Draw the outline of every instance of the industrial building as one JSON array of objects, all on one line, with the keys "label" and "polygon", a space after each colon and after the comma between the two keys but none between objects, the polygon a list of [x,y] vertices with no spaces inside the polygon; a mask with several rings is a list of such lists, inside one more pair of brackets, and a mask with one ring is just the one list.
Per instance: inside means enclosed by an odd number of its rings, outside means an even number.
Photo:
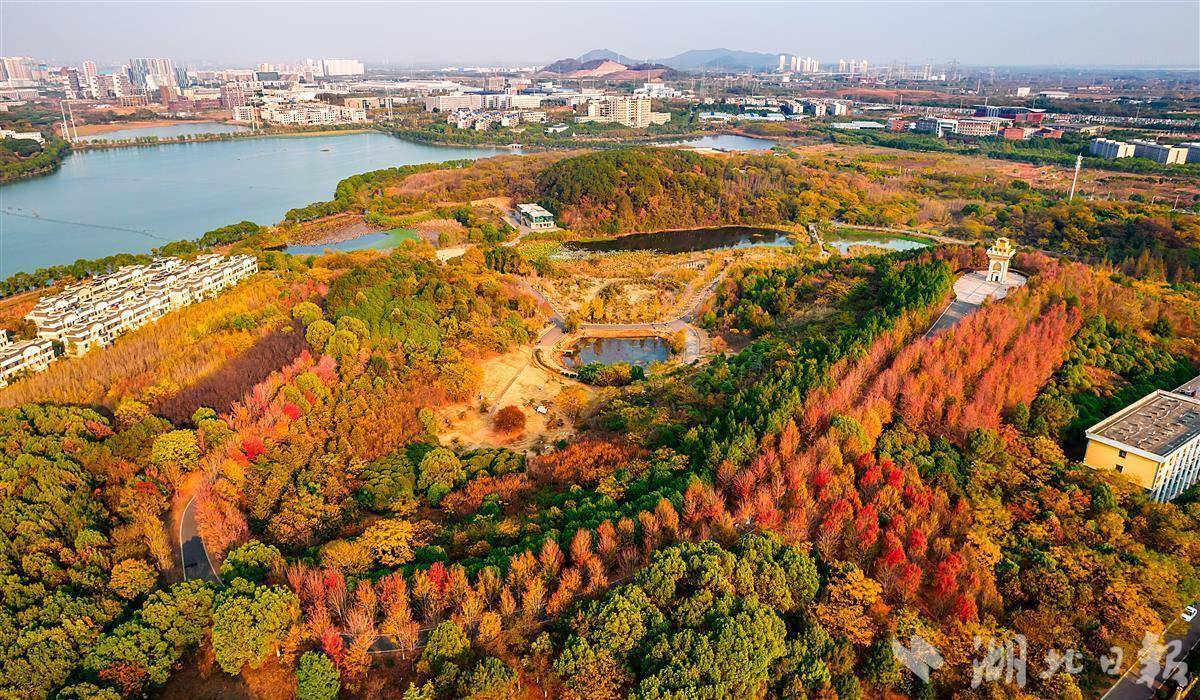
[{"label": "industrial building", "polygon": [[1107,159],[1111,159],[1133,157],[1134,153],[1134,146],[1125,142],[1104,138],[1093,139],[1089,147],[1089,153],[1094,156]]}]

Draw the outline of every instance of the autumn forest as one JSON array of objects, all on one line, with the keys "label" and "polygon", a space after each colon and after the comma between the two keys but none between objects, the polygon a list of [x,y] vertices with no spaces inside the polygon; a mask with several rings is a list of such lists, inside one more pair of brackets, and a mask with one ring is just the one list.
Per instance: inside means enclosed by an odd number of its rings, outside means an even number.
[{"label": "autumn forest", "polygon": [[[1127,478],[1083,466],[1084,430],[1154,389],[1172,389],[1200,373],[1200,216],[1146,201],[1066,199],[1060,191],[943,168],[901,168],[886,151],[707,155],[669,148],[624,148],[590,152],[552,152],[374,171],[343,180],[330,200],[292,210],[277,226],[228,226],[162,253],[243,252],[256,256],[262,271],[231,289],[0,391],[0,697],[102,699],[142,697],[453,698],[1063,698],[1099,697],[1117,679],[1101,661],[1119,646],[1129,667],[1147,631],[1157,633],[1200,595],[1200,489],[1163,504]],[[544,290],[568,288],[581,263],[568,244],[629,233],[728,224],[768,226],[795,234],[794,246],[729,252],[691,277],[644,273],[633,253],[602,254],[621,279],[654,278],[660,289],[695,292],[699,359],[566,377],[535,350],[552,327],[653,320],[646,301],[610,295],[562,321]],[[983,304],[951,328],[928,334],[964,273],[988,267],[985,249],[998,235],[1013,239],[1025,285]],[[290,256],[281,246],[344,220],[433,232],[392,249]],[[32,335],[22,316],[46,289],[134,261],[120,258],[19,275],[3,282],[0,323],[18,338]],[[939,235],[910,250],[829,252],[813,241],[835,223]],[[1023,638],[1031,668],[1024,685],[974,677],[981,641]],[[552,401],[489,401],[522,384],[493,380],[507,357],[541,384],[564,383]],[[945,659],[925,681],[901,665],[891,643],[917,635]],[[538,202],[557,217],[559,231],[518,233],[501,212],[510,202]],[[180,546],[193,524],[212,575],[185,571]],[[1044,658],[1074,649],[1079,668],[1045,671]],[[471,441],[456,427],[471,420],[486,427]]]}]

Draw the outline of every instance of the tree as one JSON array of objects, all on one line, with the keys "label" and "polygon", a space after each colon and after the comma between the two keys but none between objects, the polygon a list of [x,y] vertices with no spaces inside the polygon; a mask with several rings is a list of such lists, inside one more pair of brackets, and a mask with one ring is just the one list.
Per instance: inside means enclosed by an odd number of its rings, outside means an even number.
[{"label": "tree", "polygon": [[340,691],[340,675],[338,669],[329,657],[322,653],[310,651],[302,655],[296,669],[297,683],[297,697],[301,700],[336,700]]},{"label": "tree", "polygon": [[460,697],[482,700],[501,700],[512,696],[512,692],[517,680],[516,673],[501,660],[491,656],[486,656],[461,678],[458,689]]},{"label": "tree", "polygon": [[121,597],[127,600],[131,600],[144,594],[153,589],[157,580],[157,575],[150,565],[141,560],[127,559],[119,562],[114,566],[110,574],[109,587]]},{"label": "tree", "polygon": [[565,388],[557,395],[556,402],[560,410],[573,422],[577,422],[588,402],[588,398],[587,394],[584,390],[577,386],[572,385]]},{"label": "tree", "polygon": [[509,435],[519,433],[524,431],[527,420],[523,411],[518,406],[506,406],[498,411],[494,418],[493,423],[496,429],[502,433]]},{"label": "tree", "polygon": [[436,673],[445,663],[458,660],[466,653],[470,646],[469,640],[463,630],[456,624],[449,620],[443,620],[431,632],[420,658],[423,663]]},{"label": "tree", "polygon": [[348,330],[336,330],[328,340],[324,349],[325,353],[340,361],[356,356],[359,350],[360,344],[359,336]]},{"label": "tree", "polygon": [[189,430],[175,430],[160,435],[155,439],[151,452],[151,460],[160,467],[173,466],[180,473],[188,471],[195,466],[201,452],[194,432]]},{"label": "tree", "polygon": [[450,449],[438,447],[428,452],[420,461],[417,488],[423,491],[436,484],[444,486],[448,489],[452,488],[465,477],[465,472],[459,459]]},{"label": "tree", "polygon": [[259,584],[265,581],[268,574],[282,567],[284,560],[278,549],[271,545],[265,544],[257,540],[252,540],[231,551],[222,563],[220,570],[221,577],[226,580],[239,577],[254,583]]},{"label": "tree", "polygon": [[328,342],[336,332],[334,325],[322,319],[309,324],[305,333],[305,339],[309,345],[315,351],[319,353],[324,352]]},{"label": "tree", "polygon": [[323,319],[323,313],[320,307],[316,303],[306,301],[298,304],[292,308],[291,314],[293,318],[300,322],[300,324],[306,327],[311,325],[315,322]]},{"label": "tree", "polygon": [[274,649],[300,617],[299,602],[294,593],[284,588],[271,586],[258,586],[242,578],[236,578],[218,596],[213,615],[212,643],[217,662],[228,674],[237,675],[246,664],[256,669]]},{"label": "tree", "polygon": [[358,542],[370,551],[374,559],[384,566],[393,567],[403,565],[413,558],[413,548],[417,545],[413,523],[404,519],[385,519],[374,522],[360,537]]}]

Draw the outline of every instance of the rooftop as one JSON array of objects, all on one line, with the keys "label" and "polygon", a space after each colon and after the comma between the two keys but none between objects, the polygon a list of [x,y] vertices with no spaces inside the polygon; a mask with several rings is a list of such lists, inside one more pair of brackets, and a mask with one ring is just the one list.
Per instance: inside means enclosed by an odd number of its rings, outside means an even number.
[{"label": "rooftop", "polygon": [[[1200,400],[1184,394],[1159,390],[1145,397],[1090,429],[1087,435],[1101,437],[1159,457],[1167,457],[1181,447],[1200,435]],[[1200,384],[1200,376],[1184,387]]]},{"label": "rooftop", "polygon": [[1174,392],[1200,400],[1200,376],[1197,376],[1176,389]]}]

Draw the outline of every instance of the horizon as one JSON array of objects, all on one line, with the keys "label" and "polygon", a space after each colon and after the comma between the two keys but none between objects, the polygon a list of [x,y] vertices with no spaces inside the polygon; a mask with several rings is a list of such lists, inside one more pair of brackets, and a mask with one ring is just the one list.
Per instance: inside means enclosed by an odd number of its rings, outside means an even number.
[{"label": "horizon", "polygon": [[[559,3],[323,3],[173,3],[163,6],[126,2],[16,2],[0,4],[0,36],[6,55],[27,55],[52,64],[76,64],[88,59],[108,67],[138,56],[164,56],[180,63],[235,67],[318,58],[355,58],[367,64],[416,68],[543,65],[603,48],[640,61],[655,61],[710,47],[757,53],[812,56],[822,60],[865,59],[872,63],[945,63],[955,59],[963,67],[1091,69],[1200,69],[1200,3],[1177,1],[1085,3],[985,2],[953,5],[947,2],[745,3],[734,6],[675,2]],[[460,22],[441,31],[420,31],[463,6],[472,6],[473,22]],[[47,7],[55,9],[54,23],[46,23]],[[848,5],[872,10],[848,13]],[[1131,10],[1144,22],[1128,22]],[[1028,20],[1034,11],[1039,17],[1035,26]],[[678,30],[664,34],[664,25]]]}]

